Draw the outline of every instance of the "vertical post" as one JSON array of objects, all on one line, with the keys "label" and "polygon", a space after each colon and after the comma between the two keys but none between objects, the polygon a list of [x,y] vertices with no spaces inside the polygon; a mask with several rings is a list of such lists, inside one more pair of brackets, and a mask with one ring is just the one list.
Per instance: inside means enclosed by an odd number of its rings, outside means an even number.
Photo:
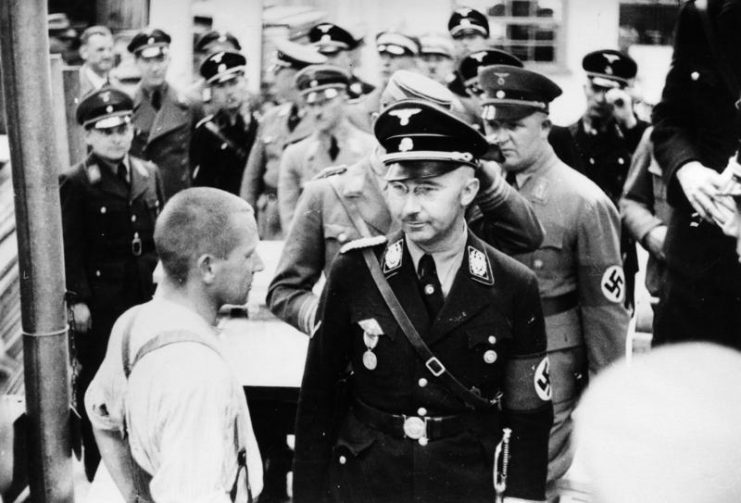
[{"label": "vertical post", "polygon": [[63,67],[64,63],[61,54],[52,54],[49,56],[50,61],[53,125],[56,132],[54,136],[56,143],[56,148],[61,160],[62,167],[70,166],[70,156],[67,139],[67,121],[66,116],[63,77]]},{"label": "vertical post", "polygon": [[65,290],[59,193],[57,175],[60,165],[60,157],[54,137],[50,71],[48,62],[49,44],[46,25],[47,5],[46,0],[2,0],[0,4],[0,57],[3,63],[3,80],[10,142],[18,244],[25,374],[26,408],[29,421],[30,440],[28,445],[31,500],[43,503],[70,503],[74,501],[69,426],[70,383],[64,294]]},{"label": "vertical post", "polygon": [[64,108],[66,112],[66,136],[69,152],[69,165],[73,165],[83,160],[86,156],[86,148],[82,128],[77,124],[76,117],[76,112],[80,99],[80,80],[79,67],[63,67],[63,74]]}]

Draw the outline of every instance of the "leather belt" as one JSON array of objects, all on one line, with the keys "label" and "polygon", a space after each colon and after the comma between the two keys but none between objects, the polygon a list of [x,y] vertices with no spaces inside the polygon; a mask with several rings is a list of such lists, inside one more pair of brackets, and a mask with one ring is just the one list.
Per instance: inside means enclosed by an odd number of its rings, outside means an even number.
[{"label": "leather belt", "polygon": [[[426,441],[440,439],[456,435],[471,427],[474,422],[479,423],[498,413],[498,409],[493,409],[497,412],[490,411],[443,416],[415,416],[386,413],[370,406],[357,399],[353,402],[352,411],[361,422],[377,430],[398,438],[408,438],[419,440],[423,445]],[[423,443],[420,439],[427,439]]]},{"label": "leather belt", "polygon": [[541,299],[543,314],[546,317],[556,315],[574,308],[578,306],[578,294],[575,290],[555,297]]}]

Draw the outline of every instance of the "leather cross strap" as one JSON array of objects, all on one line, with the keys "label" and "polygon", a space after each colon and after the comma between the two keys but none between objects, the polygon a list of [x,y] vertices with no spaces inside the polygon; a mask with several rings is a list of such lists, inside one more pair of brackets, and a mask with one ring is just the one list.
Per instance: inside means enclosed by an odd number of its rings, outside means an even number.
[{"label": "leather cross strap", "polygon": [[468,406],[475,409],[487,409],[496,406],[500,399],[500,395],[490,401],[468,388],[449,372],[445,366],[434,354],[424,342],[395,295],[382,272],[376,257],[370,247],[362,250],[363,256],[375,283],[397,322],[408,340],[431,374],[437,378],[452,392]]},{"label": "leather cross strap", "polygon": [[336,183],[336,178],[330,178],[329,182],[340,202],[354,226],[362,238],[374,237],[373,235],[365,222],[360,215],[358,210],[354,203],[345,199]]}]

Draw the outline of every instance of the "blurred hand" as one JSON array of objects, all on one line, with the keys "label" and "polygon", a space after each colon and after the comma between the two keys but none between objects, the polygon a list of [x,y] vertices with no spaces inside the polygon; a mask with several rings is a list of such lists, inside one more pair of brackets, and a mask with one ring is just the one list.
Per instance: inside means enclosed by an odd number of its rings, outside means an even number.
[{"label": "blurred hand", "polygon": [[495,179],[501,176],[502,171],[499,165],[493,161],[482,160],[480,163],[480,168],[476,170],[475,174],[480,182],[480,191],[486,190],[493,185]]},{"label": "blurred hand", "polygon": [[665,260],[663,249],[667,231],[667,226],[661,225],[650,230],[644,238],[644,244],[651,255],[663,261]]},{"label": "blurred hand", "polygon": [[79,334],[86,334],[90,329],[92,325],[91,314],[88,306],[84,303],[76,303],[71,307],[73,318],[72,322],[73,324],[72,329]]},{"label": "blurred hand", "polygon": [[605,95],[605,99],[610,106],[611,104],[613,116],[618,123],[628,129],[632,129],[637,123],[633,108],[632,98],[624,89],[615,88],[608,91]]},{"label": "blurred hand", "polygon": [[705,220],[723,226],[729,215],[728,210],[717,204],[720,199],[719,189],[723,182],[720,174],[696,161],[692,161],[684,165],[677,171],[676,175],[685,195],[695,211]]}]

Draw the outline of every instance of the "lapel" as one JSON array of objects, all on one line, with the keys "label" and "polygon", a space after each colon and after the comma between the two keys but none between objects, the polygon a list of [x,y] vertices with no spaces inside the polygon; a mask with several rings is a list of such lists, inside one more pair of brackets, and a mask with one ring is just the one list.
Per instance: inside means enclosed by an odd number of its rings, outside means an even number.
[{"label": "lapel", "polygon": [[109,166],[101,161],[91,154],[85,162],[85,166],[91,185],[96,186],[102,191],[125,200],[129,199],[129,188],[114,174]]},{"label": "lapel", "polygon": [[398,232],[389,238],[386,248],[382,254],[380,264],[388,282],[402,307],[423,339],[426,339],[430,324],[429,316],[418,286],[418,281],[413,262],[405,244],[405,240],[402,233]]},{"label": "lapel", "polygon": [[149,133],[148,144],[153,143],[156,139],[161,137],[176,129],[189,124],[190,120],[190,113],[188,107],[181,102],[172,87],[168,84],[164,84],[161,105],[159,111],[157,111]]},{"label": "lapel", "polygon": [[431,327],[427,342],[433,344],[451,333],[454,329],[470,320],[490,304],[490,291],[495,282],[494,274],[490,260],[483,242],[469,231],[463,261],[457,273],[450,291],[440,312]]},{"label": "lapel", "polygon": [[344,197],[353,201],[364,221],[380,235],[385,235],[389,233],[392,223],[392,219],[385,202],[384,197],[374,177],[372,169],[370,156],[366,156],[359,162],[348,169],[342,194]]},{"label": "lapel", "polygon": [[132,201],[136,199],[141,195],[146,192],[149,186],[149,179],[150,175],[142,161],[130,156],[129,159],[130,170],[131,190],[130,198]]},{"label": "lapel", "polygon": [[314,132],[313,121],[307,112],[304,115],[296,126],[293,131],[289,131],[287,126],[288,118],[290,114],[290,106],[289,109],[289,113],[284,116],[283,123],[286,133],[286,139],[285,146],[295,143],[307,137]]}]

